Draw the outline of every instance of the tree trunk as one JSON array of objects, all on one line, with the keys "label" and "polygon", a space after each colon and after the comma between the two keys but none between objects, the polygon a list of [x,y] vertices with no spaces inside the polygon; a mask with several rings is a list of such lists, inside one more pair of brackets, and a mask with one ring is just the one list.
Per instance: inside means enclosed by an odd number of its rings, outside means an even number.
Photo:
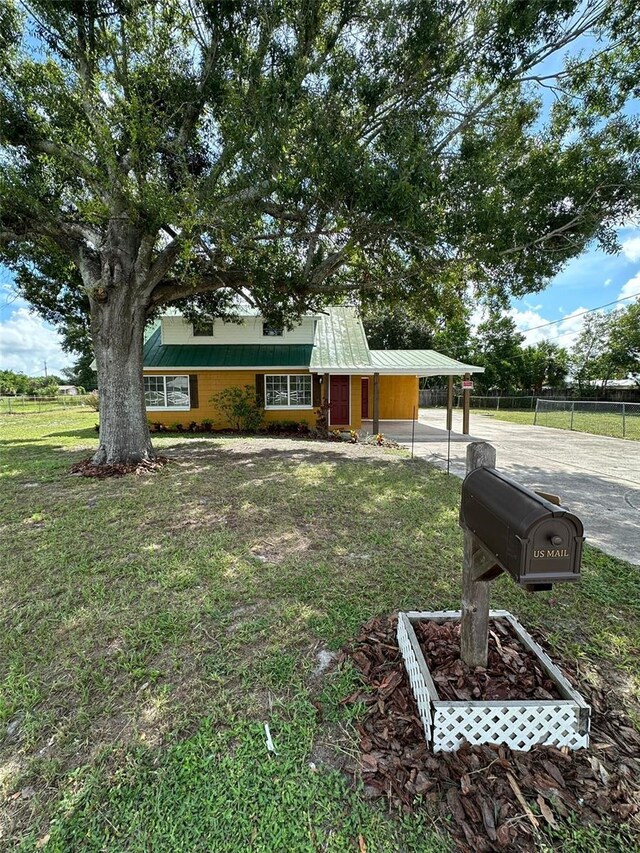
[{"label": "tree trunk", "polygon": [[127,288],[107,290],[105,302],[92,301],[92,333],[97,366],[100,413],[99,447],[92,460],[94,464],[129,464],[151,459],[155,456],[150,437],[145,407],[143,381],[143,340],[145,320],[145,308]]}]

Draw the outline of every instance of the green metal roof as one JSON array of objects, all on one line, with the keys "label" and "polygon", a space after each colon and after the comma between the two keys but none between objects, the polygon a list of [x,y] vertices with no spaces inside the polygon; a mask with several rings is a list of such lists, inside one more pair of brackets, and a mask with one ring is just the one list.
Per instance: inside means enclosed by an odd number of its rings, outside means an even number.
[{"label": "green metal roof", "polygon": [[158,328],[144,344],[144,368],[151,368],[269,368],[273,367],[304,368],[310,365],[312,350],[312,345],[261,344],[251,345],[233,345],[225,344],[209,345],[193,344],[162,345]]},{"label": "green metal roof", "polygon": [[459,362],[433,350],[370,350],[371,363],[374,370],[387,372],[400,371],[406,373],[423,373],[423,375],[460,375],[466,373],[484,373],[484,368]]},{"label": "green metal roof", "polygon": [[370,367],[369,350],[363,327],[355,309],[348,307],[330,307],[318,318],[311,361],[311,369],[320,372],[329,372],[333,369],[365,369]]},{"label": "green metal roof", "polygon": [[351,372],[417,375],[457,375],[483,372],[483,368],[459,362],[432,350],[369,350],[362,323],[354,307],[330,307],[317,318],[314,344],[180,344],[162,345],[160,327],[153,330],[144,343],[144,368],[198,368],[221,369],[264,368],[308,368],[315,372]]}]

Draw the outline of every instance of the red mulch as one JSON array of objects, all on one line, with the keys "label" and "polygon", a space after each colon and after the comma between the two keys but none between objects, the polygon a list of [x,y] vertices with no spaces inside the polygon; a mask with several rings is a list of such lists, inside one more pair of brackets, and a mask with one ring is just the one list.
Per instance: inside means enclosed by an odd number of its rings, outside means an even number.
[{"label": "red mulch", "polygon": [[[358,725],[361,755],[353,772],[363,782],[368,799],[386,798],[391,807],[408,813],[420,806],[421,797],[444,817],[459,849],[473,853],[488,851],[533,851],[540,848],[536,840],[541,830],[550,830],[570,816],[581,824],[627,823],[630,838],[640,830],[640,736],[611,695],[577,679],[572,663],[552,657],[592,707],[591,745],[588,750],[573,751],[539,746],[528,752],[517,752],[501,746],[464,746],[455,753],[431,753],[428,747],[396,640],[396,618],[380,617],[364,625],[354,643],[343,650],[342,660],[349,659],[362,674],[363,687],[343,701],[347,703],[363,702],[366,707],[365,717]],[[510,669],[505,665],[504,676],[509,679]]]},{"label": "red mulch", "polygon": [[94,465],[90,458],[74,464],[70,468],[70,473],[88,477],[103,479],[110,477],[120,477],[130,474],[141,474],[154,472],[162,468],[170,462],[170,458],[160,455],[152,459],[130,464],[110,464]]},{"label": "red mulch", "polygon": [[525,700],[538,699],[549,700],[562,698],[557,688],[540,667],[535,655],[520,644],[510,624],[502,620],[491,620],[489,628],[488,665],[486,669],[470,667],[460,660],[460,624],[456,622],[436,623],[432,621],[420,622],[413,627],[441,699],[456,701],[479,700]]}]

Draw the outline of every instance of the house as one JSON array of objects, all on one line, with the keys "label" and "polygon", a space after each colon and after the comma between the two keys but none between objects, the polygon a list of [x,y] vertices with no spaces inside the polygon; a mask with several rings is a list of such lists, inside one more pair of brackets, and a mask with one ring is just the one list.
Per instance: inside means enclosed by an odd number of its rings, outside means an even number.
[{"label": "house", "polygon": [[78,387],[74,385],[58,385],[58,394],[65,396],[77,396],[79,393]]},{"label": "house", "polygon": [[275,327],[253,313],[243,315],[238,323],[204,319],[194,323],[177,314],[165,315],[146,340],[144,348],[144,388],[149,419],[167,425],[212,419],[215,429],[228,426],[210,399],[226,387],[251,385],[265,410],[265,421],[290,420],[315,426],[317,408],[326,397],[330,404],[330,427],[360,429],[365,421],[371,420],[374,432],[379,430],[379,420],[411,420],[417,414],[419,378],[423,376],[459,376],[482,371],[479,367],[458,362],[432,350],[370,350],[358,312],[349,307],[332,307],[319,314],[303,316],[292,330]]}]

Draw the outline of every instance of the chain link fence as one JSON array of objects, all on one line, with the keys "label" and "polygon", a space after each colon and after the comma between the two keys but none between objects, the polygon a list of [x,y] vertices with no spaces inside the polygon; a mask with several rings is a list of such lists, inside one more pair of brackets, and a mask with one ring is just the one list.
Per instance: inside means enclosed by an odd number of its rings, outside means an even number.
[{"label": "chain link fence", "polygon": [[604,402],[573,400],[554,400],[538,398],[535,409],[534,424],[544,426],[621,438],[640,440],[640,403],[626,402]]},{"label": "chain link fence", "polygon": [[[489,395],[491,396],[470,396],[470,408],[496,410],[513,410],[534,411],[536,397],[520,395],[506,396]],[[421,408],[426,408],[446,406],[447,402],[447,391],[439,389],[421,389],[419,393],[419,404]],[[461,394],[454,394],[454,406],[461,409],[463,398]]]},{"label": "chain link fence", "polygon": [[87,406],[91,395],[81,395],[31,396],[0,396],[0,415],[9,414],[39,413]]}]

